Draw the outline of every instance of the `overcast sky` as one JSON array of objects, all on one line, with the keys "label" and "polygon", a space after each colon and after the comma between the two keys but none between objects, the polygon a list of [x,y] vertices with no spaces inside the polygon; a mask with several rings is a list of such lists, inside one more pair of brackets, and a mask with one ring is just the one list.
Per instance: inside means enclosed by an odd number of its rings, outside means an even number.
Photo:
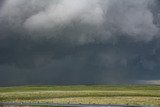
[{"label": "overcast sky", "polygon": [[151,81],[154,80],[160,80],[160,4],[159,0],[1,0],[0,3],[0,86],[21,85],[28,85],[45,84],[49,85],[54,84],[113,84],[132,83],[136,81],[143,80]]}]

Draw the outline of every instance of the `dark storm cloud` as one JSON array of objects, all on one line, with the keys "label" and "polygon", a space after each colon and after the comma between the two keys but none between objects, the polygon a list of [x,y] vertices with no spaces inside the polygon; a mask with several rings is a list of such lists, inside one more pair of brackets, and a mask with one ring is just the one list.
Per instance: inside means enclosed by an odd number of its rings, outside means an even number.
[{"label": "dark storm cloud", "polygon": [[159,27],[159,8],[158,1],[154,0],[80,0],[82,1],[76,0],[33,0],[6,0],[3,4],[0,13],[0,85],[13,85],[36,84],[66,84],[111,83],[118,83],[131,82],[135,80],[155,79],[159,79],[160,56]]},{"label": "dark storm cloud", "polygon": [[2,6],[2,5],[4,1],[5,0],[1,0],[0,2],[0,6]]}]

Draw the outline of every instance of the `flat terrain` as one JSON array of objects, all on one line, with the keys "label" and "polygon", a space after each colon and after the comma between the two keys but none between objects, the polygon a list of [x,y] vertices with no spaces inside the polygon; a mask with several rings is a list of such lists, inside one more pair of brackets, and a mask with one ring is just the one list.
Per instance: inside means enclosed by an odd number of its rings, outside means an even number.
[{"label": "flat terrain", "polygon": [[106,85],[76,85],[74,86],[31,86],[11,87],[0,87],[0,102],[39,102],[43,103],[47,102],[52,103],[73,104],[117,104],[136,105],[149,105],[160,106],[160,86],[156,86],[150,85],[151,86],[137,85],[116,86]]}]

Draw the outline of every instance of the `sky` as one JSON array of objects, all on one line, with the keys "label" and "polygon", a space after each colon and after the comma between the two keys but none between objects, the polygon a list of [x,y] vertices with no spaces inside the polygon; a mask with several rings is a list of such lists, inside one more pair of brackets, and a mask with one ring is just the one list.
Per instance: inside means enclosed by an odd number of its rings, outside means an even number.
[{"label": "sky", "polygon": [[160,77],[160,4],[160,0],[1,0],[0,3],[0,86],[27,85],[58,85],[81,84],[110,84],[141,83],[139,82],[148,83],[159,83]]}]

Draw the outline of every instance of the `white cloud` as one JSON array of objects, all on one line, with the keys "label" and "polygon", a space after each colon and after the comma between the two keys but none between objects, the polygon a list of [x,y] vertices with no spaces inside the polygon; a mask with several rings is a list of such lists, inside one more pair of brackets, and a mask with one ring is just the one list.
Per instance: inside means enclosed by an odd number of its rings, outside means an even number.
[{"label": "white cloud", "polygon": [[158,29],[153,23],[154,18],[151,12],[148,7],[148,3],[153,3],[148,0],[91,0],[35,0],[7,0],[3,6],[0,14],[2,19],[10,25],[10,29],[16,29],[20,31],[23,30],[28,33],[29,32],[32,37],[37,37],[34,35],[43,36],[52,36],[60,38],[66,38],[67,34],[67,41],[74,41],[75,43],[82,44],[93,42],[106,42],[109,38],[117,36],[117,34],[122,34],[130,37],[137,41],[149,41],[153,39],[158,33]]},{"label": "white cloud", "polygon": [[160,80],[140,80],[135,83],[144,84],[157,85],[160,85]]},{"label": "white cloud", "polygon": [[82,23],[96,25],[102,23],[104,19],[103,15],[103,11],[99,3],[100,3],[99,0],[68,0],[62,0],[57,4],[53,3],[47,7],[46,8],[45,10],[40,12],[37,14],[35,14],[29,18],[28,18],[24,24],[25,28],[33,30],[42,29],[40,28],[47,29],[52,29],[57,26],[64,26],[65,24],[69,24],[74,20],[80,20]]}]

